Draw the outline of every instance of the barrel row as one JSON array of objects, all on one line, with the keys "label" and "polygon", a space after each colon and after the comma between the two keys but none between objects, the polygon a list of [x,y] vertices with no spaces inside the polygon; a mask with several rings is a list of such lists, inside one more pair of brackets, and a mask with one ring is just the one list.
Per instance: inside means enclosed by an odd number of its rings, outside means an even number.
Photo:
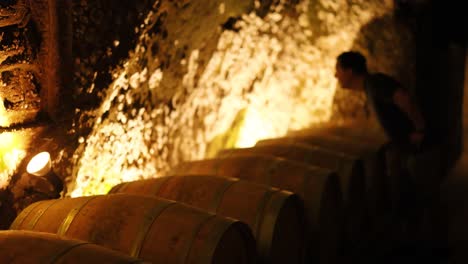
[{"label": "barrel row", "polygon": [[[122,184],[115,187],[110,193],[121,191],[131,193],[133,189],[135,194],[112,194],[101,196],[59,199],[39,202],[27,207],[13,222],[10,229],[31,230],[54,233],[64,236],[89,241],[156,263],[243,263],[250,263],[256,260],[253,234],[257,240],[258,263],[303,263],[304,255],[304,220],[302,203],[295,194],[266,186],[227,178],[203,176],[181,177],[173,176]],[[205,210],[204,211],[185,205],[189,204]],[[208,230],[213,237],[206,237]],[[179,241],[176,245],[171,241]]]},{"label": "barrel row", "polygon": [[[365,167],[369,170],[376,169],[376,165],[373,161],[374,153],[370,146],[354,146],[354,153],[352,142],[346,145],[344,139],[337,143],[337,139],[322,142],[328,142],[328,146],[322,147],[298,140],[286,143],[281,139],[274,139],[279,142],[260,141],[255,148],[226,150],[220,153],[219,158],[187,162],[175,167],[171,173],[171,177],[122,184],[113,189],[113,192],[128,192],[149,194],[184,202],[201,208],[214,210],[212,206],[195,202],[205,191],[193,192],[206,184],[212,190],[218,189],[208,182],[206,175],[212,175],[237,178],[290,190],[299,195],[304,200],[306,215],[307,262],[336,263],[343,243],[342,239],[361,239],[366,211],[365,188]],[[277,247],[283,249],[269,251],[279,253],[278,257],[273,257],[261,248],[276,248],[271,245],[265,247],[269,242],[259,234],[255,234],[261,262],[268,263],[299,263],[295,261],[298,255],[288,253],[288,248],[296,248],[298,244],[290,240],[286,244],[290,247]],[[330,150],[333,145],[342,146],[352,154],[341,153],[335,150]],[[226,214],[247,222],[255,230],[257,226],[246,218]],[[252,199],[242,202],[243,193],[234,196],[240,206]],[[183,188],[181,182],[191,183],[189,188]],[[364,153],[369,153],[367,163],[363,162]],[[180,194],[192,196],[188,199]],[[287,232],[294,235],[294,229]],[[341,189],[345,190],[344,199]],[[169,193],[163,189],[170,189]],[[197,182],[195,175],[199,177]]]},{"label": "barrel row", "polygon": [[320,261],[320,263],[336,263],[343,255],[344,246],[365,243],[368,236],[383,220],[386,209],[385,172],[383,141],[376,145],[377,139],[370,141],[359,140],[359,135],[344,136],[338,133],[311,133],[259,141],[255,146],[250,148],[222,150],[216,158],[185,162],[176,166],[169,175],[214,175],[226,177],[235,177],[292,191],[304,200],[308,233],[307,240],[310,261]]},{"label": "barrel row", "polygon": [[115,186],[110,192],[139,194],[160,197],[184,203],[223,216],[237,219],[247,224],[251,229],[256,240],[259,263],[303,263],[305,251],[304,211],[302,202],[297,195],[290,192],[233,178],[218,177],[203,175],[193,175],[191,176],[169,176],[126,183]]},{"label": "barrel row", "polygon": [[288,190],[298,195],[304,203],[305,212],[308,252],[309,257],[317,261],[318,254],[324,256],[336,252],[341,234],[343,200],[339,186],[337,174],[329,170],[325,170],[308,166],[302,163],[265,155],[261,156],[244,156],[203,160],[187,162],[175,167],[171,174],[175,177],[180,174],[190,178],[196,175],[213,175],[238,178],[251,182],[262,184]]},{"label": "barrel row", "polygon": [[255,263],[255,243],[250,228],[244,223],[234,219],[222,217],[211,213],[170,200],[147,196],[127,194],[95,195],[94,196],[40,201],[25,208],[16,218],[9,229],[16,230],[24,230],[56,234],[63,237],[90,242],[152,263]]},{"label": "barrel row", "polygon": [[255,260],[261,263],[304,263],[304,231],[307,248],[307,260],[318,260],[322,263],[334,263],[343,234],[353,229],[342,222],[344,218],[349,223],[353,217],[343,218],[352,212],[357,224],[363,216],[362,205],[364,189],[360,192],[352,191],[363,187],[365,162],[355,158],[360,152],[352,152],[352,144],[337,144],[352,154],[333,155],[339,152],[327,150],[334,146],[318,148],[316,144],[297,139],[277,139],[258,143],[259,153],[227,150],[216,159],[187,162],[175,167],[170,176],[116,185],[110,193],[128,193],[91,197],[70,198],[39,202],[25,209],[17,218],[10,228],[46,232],[95,243],[155,263],[250,263]]}]

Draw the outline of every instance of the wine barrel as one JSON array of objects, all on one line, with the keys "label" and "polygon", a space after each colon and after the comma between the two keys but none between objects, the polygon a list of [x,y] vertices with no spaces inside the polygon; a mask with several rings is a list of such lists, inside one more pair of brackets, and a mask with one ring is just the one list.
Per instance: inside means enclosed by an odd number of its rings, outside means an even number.
[{"label": "wine barrel", "polygon": [[359,156],[371,154],[378,152],[382,145],[376,145],[366,142],[361,142],[348,138],[346,138],[331,134],[324,134],[326,135],[292,136],[274,138],[270,138],[259,140],[256,144],[256,146],[267,145],[284,144],[288,144],[303,143],[310,146],[316,146],[351,155],[355,156]]},{"label": "wine barrel", "polygon": [[289,145],[293,147],[299,144],[304,144],[310,147],[317,147],[353,156],[358,157],[363,161],[364,169],[364,174],[366,177],[366,185],[367,189],[374,188],[380,184],[381,184],[385,168],[384,161],[385,163],[384,146],[382,145],[373,145],[351,140],[333,135],[328,134],[318,136],[286,137],[266,139],[258,141],[256,146],[279,145]]},{"label": "wine barrel", "polygon": [[19,264],[30,263],[53,264],[66,263],[71,264],[88,263],[92,264],[111,263],[135,263],[147,263],[119,252],[108,249],[88,242],[67,238],[53,234],[19,230],[2,230],[0,233],[0,263]]},{"label": "wine barrel", "polygon": [[305,231],[304,224],[304,217],[302,201],[295,194],[270,187],[236,179],[201,175],[195,176],[169,176],[151,179],[122,183],[112,188],[110,193],[126,193],[150,195],[181,202],[224,216],[240,220],[248,224],[251,228],[257,241],[257,248],[259,256],[259,263],[304,263],[304,245],[305,247],[304,235]]},{"label": "wine barrel", "polygon": [[225,149],[220,151],[218,156],[222,158],[233,156],[251,156],[256,154],[276,156],[311,165],[332,170],[337,171],[342,189],[345,203],[361,202],[364,198],[363,196],[365,181],[363,164],[362,160],[357,157],[317,147],[313,147],[300,143],[296,143],[285,145],[273,145],[257,146],[249,148],[239,148]]},{"label": "wine barrel", "polygon": [[176,263],[255,263],[255,242],[250,229],[247,225],[239,221],[218,216],[199,209],[164,199],[146,196],[126,194],[107,195],[40,201],[29,206],[20,213],[11,225],[11,229],[30,230],[53,233],[98,244],[150,262],[167,264]]},{"label": "wine barrel", "polygon": [[345,230],[347,239],[355,240],[362,236],[362,232],[366,232],[366,208],[365,183],[364,168],[362,160],[356,157],[316,147],[310,147],[305,144],[297,144],[291,145],[279,145],[257,146],[249,148],[238,148],[221,150],[219,157],[242,156],[256,154],[271,155],[281,157],[308,164],[337,171],[339,178],[343,194],[346,221]]},{"label": "wine barrel", "polygon": [[130,264],[147,263],[110,249],[83,241],[65,238],[54,234],[39,232],[11,230],[4,230],[0,232],[0,263],[17,264],[34,263],[49,264],[76,264],[87,263],[91,264],[114,263]]},{"label": "wine barrel", "polygon": [[338,255],[337,249],[341,246],[343,218],[343,203],[337,175],[332,171],[307,165],[277,157],[257,155],[258,156],[243,156],[192,161],[181,163],[173,168],[169,175],[214,175],[238,178],[279,188],[292,191],[300,196],[304,202],[307,230],[308,259],[317,262],[319,257],[322,263],[328,263]]},{"label": "wine barrel", "polygon": [[340,137],[349,139],[360,142],[368,142],[365,144],[379,145],[383,145],[387,140],[386,136],[382,129],[378,125],[367,122],[352,122],[342,125],[323,125],[306,129],[298,130],[289,132],[288,136],[298,137],[321,136],[334,135]]},{"label": "wine barrel", "polygon": [[320,134],[322,135],[294,136],[265,139],[257,142],[256,146],[275,145],[286,145],[305,144],[312,147],[316,146],[358,157],[363,161],[366,193],[365,191],[368,214],[372,224],[374,217],[379,217],[384,214],[385,204],[388,198],[386,198],[385,175],[386,166],[385,165],[385,146],[370,144],[366,142],[357,141],[331,134]]}]

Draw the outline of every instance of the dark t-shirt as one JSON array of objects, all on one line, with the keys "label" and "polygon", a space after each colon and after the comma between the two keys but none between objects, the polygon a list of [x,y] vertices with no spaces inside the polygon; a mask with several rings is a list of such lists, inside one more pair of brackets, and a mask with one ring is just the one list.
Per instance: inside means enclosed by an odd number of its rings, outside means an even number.
[{"label": "dark t-shirt", "polygon": [[396,90],[402,88],[399,82],[389,76],[381,73],[369,74],[365,80],[364,88],[368,98],[373,108],[380,123],[390,140],[399,145],[410,146],[409,135],[414,129],[413,124],[406,113],[401,110],[394,102],[393,97]]}]

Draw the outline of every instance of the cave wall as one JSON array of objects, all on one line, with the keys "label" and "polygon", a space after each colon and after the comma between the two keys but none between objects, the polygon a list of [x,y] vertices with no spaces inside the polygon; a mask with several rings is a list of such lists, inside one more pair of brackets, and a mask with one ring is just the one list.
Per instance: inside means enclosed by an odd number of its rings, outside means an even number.
[{"label": "cave wall", "polygon": [[40,51],[41,41],[36,23],[31,22],[31,14],[28,1],[18,1],[7,4],[0,5],[0,44],[1,48],[0,55],[0,85],[3,89],[0,89],[0,127],[6,127],[29,122],[35,119],[40,109],[41,104],[40,93],[40,88],[38,83],[40,67],[38,60]]},{"label": "cave wall", "polygon": [[62,104],[62,94],[67,91],[63,81],[70,70],[63,66],[67,63],[69,56],[62,56],[67,49],[65,43],[71,44],[57,35],[61,28],[60,24],[69,25],[64,21],[59,19],[67,17],[68,10],[65,2],[52,0],[7,0],[0,3],[0,228],[6,228],[17,212],[34,201],[59,197],[61,189],[55,188],[44,178],[35,177],[25,172],[27,163],[30,158],[42,150],[44,146],[55,155],[59,148],[59,136],[64,132],[53,125],[55,121],[66,120],[67,116],[63,110],[68,103]]},{"label": "cave wall", "polygon": [[[221,148],[250,146],[261,138],[282,136],[289,131],[327,122],[338,122],[360,118],[371,118],[362,94],[346,94],[338,89],[334,77],[335,57],[344,50],[357,49],[369,56],[369,66],[372,71],[384,71],[411,85],[413,79],[411,61],[412,41],[405,28],[394,16],[393,1],[335,0],[265,1],[237,0],[196,0],[174,1],[145,0],[97,1],[71,0],[60,2],[70,11],[57,16],[57,21],[67,22],[56,28],[58,61],[52,75],[68,80],[52,86],[58,87],[59,103],[46,111],[52,120],[43,127],[47,133],[33,134],[37,137],[26,145],[51,151],[54,171],[66,184],[61,196],[75,196],[105,193],[110,187],[123,181],[166,175],[172,166],[181,161],[214,156]],[[7,178],[21,173],[21,165],[5,172]]]},{"label": "cave wall", "polygon": [[213,156],[220,148],[250,146],[260,138],[280,136],[294,129],[300,129],[317,123],[369,117],[362,94],[343,95],[342,91],[336,92],[334,73],[335,57],[344,50],[357,49],[368,55],[370,70],[381,70],[411,83],[411,38],[393,17],[393,5],[392,1],[236,1],[139,1],[137,5],[130,1],[123,1],[126,12],[109,1],[75,1],[73,8],[73,45],[75,65],[75,97],[77,101],[75,129],[79,135],[77,148],[72,155],[72,164],[64,174],[68,176],[69,194],[73,196],[102,193],[121,181],[158,176],[167,173],[171,166],[183,160],[197,159]]}]

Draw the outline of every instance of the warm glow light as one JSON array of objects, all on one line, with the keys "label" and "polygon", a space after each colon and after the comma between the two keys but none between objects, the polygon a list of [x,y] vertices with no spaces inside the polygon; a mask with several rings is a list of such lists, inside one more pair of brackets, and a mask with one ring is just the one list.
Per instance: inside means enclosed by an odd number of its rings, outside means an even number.
[{"label": "warm glow light", "polygon": [[51,158],[49,153],[47,152],[41,152],[33,157],[30,161],[27,166],[27,172],[34,175],[39,176],[43,176],[50,172],[51,168]]},{"label": "warm glow light", "polygon": [[25,157],[26,153],[25,149],[29,141],[27,136],[22,133],[18,133],[4,132],[0,134],[0,189],[6,187],[12,175],[16,170],[22,159]]},{"label": "warm glow light", "polygon": [[[262,111],[255,109],[251,107],[247,111],[242,128],[240,129],[239,136],[236,143],[235,142],[235,147],[244,148],[251,147],[255,145],[257,141],[263,139],[285,133],[287,128],[287,119],[282,122],[275,122],[272,120],[271,109],[266,108]],[[273,113],[274,118],[279,118],[279,114]]]}]

